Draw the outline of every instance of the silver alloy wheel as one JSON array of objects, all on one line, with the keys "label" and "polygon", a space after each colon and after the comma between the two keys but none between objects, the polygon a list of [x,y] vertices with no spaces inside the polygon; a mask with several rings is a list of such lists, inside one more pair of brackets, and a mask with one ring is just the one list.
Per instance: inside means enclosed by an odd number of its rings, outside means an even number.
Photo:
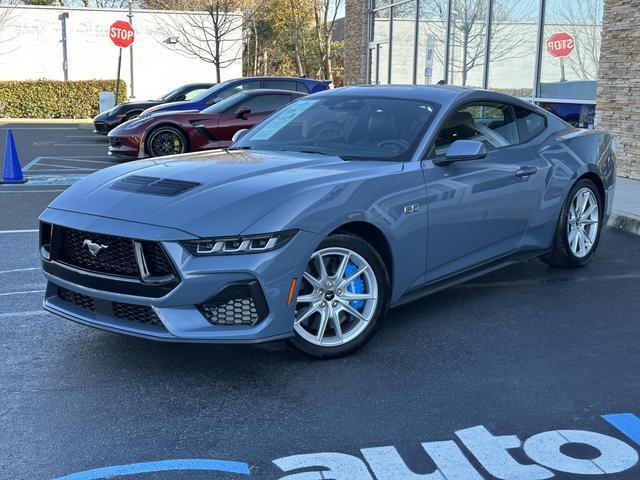
[{"label": "silver alloy wheel", "polygon": [[599,221],[599,207],[597,198],[591,189],[584,187],[579,190],[575,195],[570,205],[567,221],[567,227],[568,243],[573,255],[579,258],[584,258],[592,249],[598,235]]},{"label": "silver alloy wheel", "polygon": [[378,300],[378,282],[371,266],[361,255],[347,248],[333,247],[316,251],[312,256],[304,272],[304,277],[297,300],[294,329],[301,338],[314,345],[328,347],[343,345],[355,339],[365,330],[375,313]]}]

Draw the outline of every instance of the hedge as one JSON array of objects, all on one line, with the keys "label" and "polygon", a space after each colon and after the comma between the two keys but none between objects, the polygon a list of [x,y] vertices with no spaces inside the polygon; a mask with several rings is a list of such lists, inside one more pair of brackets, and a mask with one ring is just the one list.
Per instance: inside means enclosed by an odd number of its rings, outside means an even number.
[{"label": "hedge", "polygon": [[[0,81],[0,117],[27,118],[90,118],[98,114],[99,108],[99,91],[110,91],[115,93],[116,80],[65,81],[42,80],[34,81]],[[120,79],[119,102],[125,101],[127,97],[126,83]]]}]

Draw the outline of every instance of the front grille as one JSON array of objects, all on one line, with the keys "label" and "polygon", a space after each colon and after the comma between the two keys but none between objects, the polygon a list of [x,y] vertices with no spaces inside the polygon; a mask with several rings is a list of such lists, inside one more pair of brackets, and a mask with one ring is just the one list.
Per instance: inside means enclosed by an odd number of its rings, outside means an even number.
[{"label": "front grille", "polygon": [[140,323],[161,326],[162,324],[155,312],[151,307],[147,306],[129,304],[117,302],[112,302],[112,309],[115,316],[121,319]]},{"label": "front grille", "polygon": [[149,273],[154,276],[162,276],[174,274],[174,270],[162,247],[158,243],[152,242],[142,242],[143,252]]},{"label": "front grille", "polygon": [[109,137],[109,143],[111,147],[118,148],[122,146],[121,140],[119,138],[113,137]]},{"label": "front grille", "polygon": [[109,132],[108,131],[108,128],[106,123],[104,122],[94,122],[94,128],[96,132],[105,133]]},{"label": "front grille", "polygon": [[151,306],[129,304],[120,302],[112,302],[98,299],[72,291],[62,287],[58,287],[58,296],[61,300],[74,305],[79,308],[109,316],[114,316],[121,320],[165,328]]},{"label": "front grille", "polygon": [[[69,265],[96,272],[139,279],[140,273],[136,257],[133,239],[122,237],[81,231],[65,227],[55,227],[58,231],[55,237],[55,259]],[[175,275],[174,269],[163,248],[158,242],[140,241],[147,268],[152,276],[162,276]],[[99,248],[94,256],[91,252],[91,248]]]},{"label": "front grille", "polygon": [[246,283],[229,284],[215,295],[203,303],[197,306],[199,311],[210,324],[218,326],[245,325],[254,326],[268,316],[268,307],[263,293],[257,281],[251,281]]},{"label": "front grille", "polygon": [[254,302],[252,298],[237,298],[224,302],[206,303],[198,306],[200,311],[210,324],[217,325],[254,325],[259,321],[259,316]]},{"label": "front grille", "polygon": [[94,312],[96,311],[95,299],[91,297],[68,290],[64,288],[60,287],[58,290],[58,296],[63,300],[67,302],[77,306],[80,308]]},{"label": "front grille", "polygon": [[[60,227],[60,236],[59,255],[57,259],[67,264],[89,270],[108,274],[139,278],[139,272],[134,251],[133,241],[126,238],[94,233],[85,232],[64,227]],[[102,247],[94,256],[90,251],[88,241]]]}]

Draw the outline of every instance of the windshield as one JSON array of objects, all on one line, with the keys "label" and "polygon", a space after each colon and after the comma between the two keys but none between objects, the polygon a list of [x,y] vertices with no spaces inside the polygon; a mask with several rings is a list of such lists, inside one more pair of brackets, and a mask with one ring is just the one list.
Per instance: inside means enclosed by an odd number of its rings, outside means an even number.
[{"label": "windshield", "polygon": [[269,118],[250,131],[231,148],[234,149],[283,150],[341,156],[345,159],[359,159],[405,161],[410,160],[416,147],[432,120],[439,106],[429,102],[381,97],[366,97],[339,95],[303,98],[291,104]]},{"label": "windshield", "polygon": [[222,89],[235,80],[230,80],[223,82],[219,83],[208,89],[204,91],[200,94],[193,98],[192,101],[197,102],[204,102],[213,92],[217,92],[220,89]]},{"label": "windshield", "polygon": [[214,113],[224,113],[226,110],[231,109],[235,106],[240,102],[244,101],[245,97],[246,97],[250,94],[246,92],[241,92],[225,99],[224,99],[217,103],[201,111],[201,113],[209,114]]},{"label": "windshield", "polygon": [[165,101],[169,100],[180,91],[181,88],[177,88],[173,90],[164,95],[163,95],[158,99],[157,100],[161,101]]}]

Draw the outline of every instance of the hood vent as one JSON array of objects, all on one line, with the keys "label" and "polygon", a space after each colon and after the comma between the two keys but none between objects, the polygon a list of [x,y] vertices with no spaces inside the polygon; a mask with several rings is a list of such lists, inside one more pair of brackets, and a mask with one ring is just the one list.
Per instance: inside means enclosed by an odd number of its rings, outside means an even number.
[{"label": "hood vent", "polygon": [[201,183],[161,178],[135,175],[131,175],[114,182],[110,187],[110,189],[123,191],[134,192],[153,195],[164,196],[176,196],[201,185]]}]

